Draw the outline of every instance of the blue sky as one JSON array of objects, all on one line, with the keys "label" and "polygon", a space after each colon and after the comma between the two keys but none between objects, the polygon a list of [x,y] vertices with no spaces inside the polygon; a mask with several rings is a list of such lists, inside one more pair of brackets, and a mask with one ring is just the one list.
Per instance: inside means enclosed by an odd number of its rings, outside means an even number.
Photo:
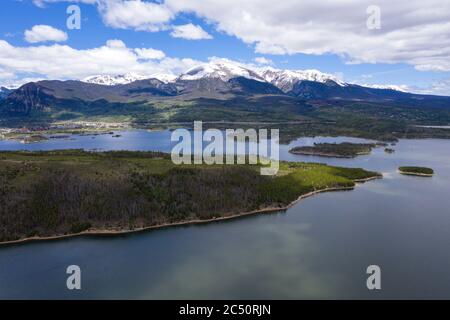
[{"label": "blue sky", "polygon": [[[276,50],[258,48],[258,43],[265,47],[273,41],[277,41],[277,35],[273,39],[265,35],[263,27],[258,31],[253,25],[258,25],[260,19],[262,24],[275,18],[262,11],[251,18],[254,23],[251,27],[246,27],[245,22],[236,26],[232,19],[214,10],[215,2],[210,0],[204,2],[210,9],[198,8],[198,3],[184,9],[185,4],[169,4],[172,15],[170,19],[162,23],[157,22],[156,30],[142,29],[140,25],[122,21],[113,10],[112,2],[122,3],[127,1],[121,0],[83,0],[79,1],[37,0],[7,0],[1,2],[0,21],[0,40],[6,41],[11,47],[11,55],[33,55],[32,51],[24,51],[23,48],[63,46],[68,46],[75,50],[89,50],[102,47],[109,40],[114,39],[121,40],[127,48],[151,48],[163,51],[166,58],[187,59],[206,61],[211,57],[225,58],[247,64],[253,64],[255,58],[263,57],[273,62],[271,66],[282,69],[317,69],[323,72],[340,75],[346,82],[368,84],[405,85],[411,90],[450,95],[450,67],[439,63],[447,57],[440,55],[440,51],[446,51],[445,42],[433,52],[426,62],[413,52],[404,55],[404,52],[418,47],[416,43],[388,56],[378,47],[371,50],[380,52],[372,54],[370,48],[364,51],[347,44],[348,50],[339,48],[339,43],[324,50],[325,44],[314,42],[314,29],[308,31],[310,37],[303,41],[280,40],[279,46],[288,52],[281,53]],[[22,59],[12,63],[10,56],[3,56],[0,49],[0,84],[20,83],[22,79],[45,78],[68,78],[71,74],[62,74],[58,77],[57,68],[48,74],[37,67],[21,68]],[[52,40],[31,43],[25,39],[24,32],[31,29],[36,25],[46,25],[66,33],[68,38],[64,41]],[[191,40],[172,36],[173,26],[192,24],[210,35],[211,39]],[[81,30],[69,30],[66,26],[66,8],[75,2],[81,9]],[[344,43],[346,38],[357,34],[362,39],[369,38],[357,30],[348,35],[346,20],[336,22],[346,26],[344,33],[337,32],[331,39],[342,36]],[[286,33],[299,34],[301,39],[303,28],[298,27],[292,22],[283,26],[281,16],[280,25],[273,25],[277,27],[285,27]],[[381,40],[385,35],[387,43],[393,33],[394,18],[384,34],[376,34]],[[168,64],[169,62],[160,60],[146,64],[151,74],[158,63]],[[32,59],[38,65],[40,59],[45,59],[42,53]],[[184,62],[177,65],[180,69],[195,62]],[[323,25],[321,16],[317,16],[317,25]],[[310,25],[315,23],[314,16],[309,15]],[[91,71],[93,75],[109,68]],[[150,23],[154,24],[155,17],[148,16]],[[139,18],[143,24],[147,23],[145,16]],[[439,21],[425,21],[432,26]],[[103,9],[98,1],[107,3]],[[161,5],[160,1],[152,1],[156,5]],[[397,56],[407,56],[403,61]],[[309,48],[306,42],[314,43]],[[51,70],[51,61],[46,61]],[[359,63],[348,63],[355,59]],[[405,39],[411,36],[405,32]],[[299,16],[290,19],[303,19]],[[323,41],[332,42],[325,37]],[[173,65],[179,62],[169,61]],[[255,11],[262,10],[255,6]],[[402,25],[399,30],[406,30]],[[82,75],[74,75],[74,79]],[[438,30],[436,36],[441,36]]]}]

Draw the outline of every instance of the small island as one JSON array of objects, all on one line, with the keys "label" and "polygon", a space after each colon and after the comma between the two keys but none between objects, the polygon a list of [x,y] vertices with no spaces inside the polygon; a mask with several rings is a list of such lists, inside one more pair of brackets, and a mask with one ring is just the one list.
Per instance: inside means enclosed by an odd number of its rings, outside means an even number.
[{"label": "small island", "polygon": [[395,150],[391,148],[385,148],[384,151],[386,153],[391,154],[395,152]]},{"label": "small island", "polygon": [[373,143],[356,143],[344,142],[339,144],[335,143],[316,143],[312,146],[306,146],[294,147],[288,151],[293,154],[304,155],[318,156],[325,157],[348,158],[353,158],[360,155],[365,155],[370,154],[373,148],[377,147],[377,144]]},{"label": "small island", "polygon": [[34,143],[48,140],[48,138],[46,136],[42,135],[27,135],[29,136],[20,137],[20,142],[24,144]]},{"label": "small island", "polygon": [[408,175],[421,176],[430,177],[434,175],[434,170],[430,168],[425,167],[409,166],[401,166],[403,167],[399,167],[399,171],[401,174]]}]

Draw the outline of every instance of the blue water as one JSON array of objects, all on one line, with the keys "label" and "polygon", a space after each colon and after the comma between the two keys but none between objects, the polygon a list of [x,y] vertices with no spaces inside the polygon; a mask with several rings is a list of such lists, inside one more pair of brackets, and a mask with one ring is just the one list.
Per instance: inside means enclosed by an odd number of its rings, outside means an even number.
[{"label": "blue water", "polygon": [[[320,141],[365,141],[346,137],[330,138],[301,138],[280,149],[281,160],[308,161],[375,170],[383,173],[384,179],[361,184],[353,191],[321,194],[301,201],[286,212],[259,215],[203,225],[178,227],[115,237],[85,237],[4,247],[0,247],[0,298],[129,298],[150,299],[173,298],[248,299],[269,298],[273,299],[332,298],[450,298],[450,140],[401,140],[394,148],[395,154],[385,154],[382,147],[375,149],[372,154],[351,159],[338,159],[293,155],[288,153],[289,148],[296,145],[307,145]],[[129,131],[116,138],[106,135],[92,137],[74,136],[72,140],[54,140],[26,145],[11,141],[0,141],[0,150],[28,149],[33,151],[65,148],[150,150],[171,151],[170,132]],[[399,165],[420,165],[433,167],[437,173],[432,179],[399,175],[397,169]],[[80,265],[82,272],[82,291],[70,291],[66,289],[66,267],[72,264]],[[373,264],[380,265],[382,290],[370,292],[366,287],[366,267]]]}]

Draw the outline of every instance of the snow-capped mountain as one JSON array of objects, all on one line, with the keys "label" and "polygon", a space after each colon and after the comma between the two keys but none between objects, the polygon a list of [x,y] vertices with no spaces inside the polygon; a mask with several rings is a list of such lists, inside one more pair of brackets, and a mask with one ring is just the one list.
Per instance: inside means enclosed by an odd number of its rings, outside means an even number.
[{"label": "snow-capped mountain", "polygon": [[[265,93],[268,89],[267,85],[271,85],[277,88],[286,94],[303,97],[305,89],[308,96],[303,98],[310,98],[311,92],[311,86],[315,86],[318,91],[317,86],[325,86],[330,87],[325,91],[333,90],[335,96],[343,95],[334,90],[355,88],[356,86],[342,81],[333,74],[325,73],[315,69],[299,70],[286,70],[276,69],[272,67],[260,68],[253,68],[228,60],[219,59],[198,65],[177,76],[173,74],[158,73],[147,75],[141,75],[133,73],[129,73],[122,75],[100,75],[89,77],[83,80],[84,82],[109,86],[129,84],[136,81],[150,79],[156,79],[167,85],[174,85],[178,86],[176,90],[181,90],[181,92],[196,90],[203,92],[223,91],[237,81],[233,79],[243,78],[255,81],[265,84],[264,91]],[[362,87],[376,89],[388,89],[400,92],[408,92],[407,88],[403,86],[387,85],[362,85]],[[189,81],[196,82],[196,80],[206,80],[199,84],[188,84]],[[331,90],[331,86],[336,86],[337,88]],[[272,88],[270,92],[275,93]],[[348,92],[345,97],[350,96]]]},{"label": "snow-capped mountain", "polygon": [[170,74],[159,73],[155,73],[145,78],[153,78],[165,83],[171,83],[176,81],[177,77],[176,75]]},{"label": "snow-capped mountain", "polygon": [[261,76],[268,82],[274,85],[284,92],[288,92],[292,90],[295,84],[301,81],[311,81],[316,82],[325,83],[330,80],[335,82],[341,86],[347,85],[341,81],[336,77],[330,74],[320,72],[320,71],[312,69],[310,70],[280,70],[272,68],[267,68],[261,72]]},{"label": "snow-capped mountain", "polygon": [[223,81],[227,81],[234,78],[242,77],[263,82],[265,82],[265,79],[261,77],[258,73],[254,71],[237,64],[229,62],[221,61],[215,61],[196,66],[190,69],[178,77],[179,80],[197,80],[207,78],[211,78],[220,79]]},{"label": "snow-capped mountain", "polygon": [[362,86],[371,88],[376,89],[385,89],[398,91],[403,92],[408,92],[407,87],[408,86],[396,85],[383,85],[373,84],[369,85],[367,84],[362,85]]},{"label": "snow-capped mountain", "polygon": [[156,79],[167,84],[176,80],[177,76],[169,74],[158,73],[146,76],[141,75],[133,73],[128,73],[123,75],[97,75],[86,78],[82,80],[83,82],[103,85],[112,86],[122,84],[127,84],[131,83],[135,81],[147,79]]},{"label": "snow-capped mountain", "polygon": [[[163,74],[152,74],[144,76],[133,74],[113,76],[105,75],[86,78],[82,84],[76,81],[49,80],[28,82],[17,89],[3,96],[1,104],[16,112],[30,112],[30,110],[40,110],[52,104],[58,105],[72,100],[83,101],[87,104],[101,99],[113,103],[127,103],[131,100],[136,102],[151,101],[155,99],[170,99],[174,97],[191,101],[195,99],[218,99],[222,101],[229,99],[245,99],[250,97],[261,98],[266,94],[263,106],[267,106],[269,101],[273,101],[275,107],[278,97],[287,103],[300,99],[302,101],[368,101],[378,103],[409,103],[413,105],[427,101],[436,105],[449,106],[450,98],[438,98],[430,96],[417,95],[405,92],[402,87],[384,86],[365,86],[341,82],[336,76],[315,70],[280,70],[272,68],[262,68],[247,66],[237,63],[215,60],[208,63],[201,64],[178,76]],[[104,85],[100,87],[94,83]]]},{"label": "snow-capped mountain", "polygon": [[97,75],[86,78],[82,80],[84,82],[103,85],[111,86],[121,84],[127,84],[138,80],[142,80],[146,78],[148,78],[147,77],[132,73],[127,73],[129,74],[119,75]]}]

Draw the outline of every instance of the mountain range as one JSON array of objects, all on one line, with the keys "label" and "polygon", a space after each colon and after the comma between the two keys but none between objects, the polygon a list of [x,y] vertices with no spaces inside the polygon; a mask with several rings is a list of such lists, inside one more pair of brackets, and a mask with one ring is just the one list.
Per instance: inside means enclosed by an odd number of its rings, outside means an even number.
[{"label": "mountain range", "polygon": [[4,87],[0,87],[0,99],[4,99],[10,94],[12,90],[8,88]]},{"label": "mountain range", "polygon": [[277,96],[281,98],[292,98],[304,101],[360,101],[378,103],[386,103],[405,106],[429,106],[450,108],[450,97],[434,96],[414,94],[388,88],[373,88],[342,82],[337,77],[315,70],[281,70],[272,68],[252,69],[229,62],[216,61],[194,67],[179,75],[163,74],[155,74],[147,77],[135,74],[117,75],[99,75],[90,77],[81,81],[75,80],[60,81],[56,80],[49,80],[27,83],[15,90],[0,88],[0,113],[8,115],[27,115],[34,111],[43,112],[70,105],[73,111],[74,105],[105,104],[115,103],[126,104],[147,104],[155,100],[168,99],[179,101],[189,101],[201,99],[209,99],[224,100],[245,97]]}]

